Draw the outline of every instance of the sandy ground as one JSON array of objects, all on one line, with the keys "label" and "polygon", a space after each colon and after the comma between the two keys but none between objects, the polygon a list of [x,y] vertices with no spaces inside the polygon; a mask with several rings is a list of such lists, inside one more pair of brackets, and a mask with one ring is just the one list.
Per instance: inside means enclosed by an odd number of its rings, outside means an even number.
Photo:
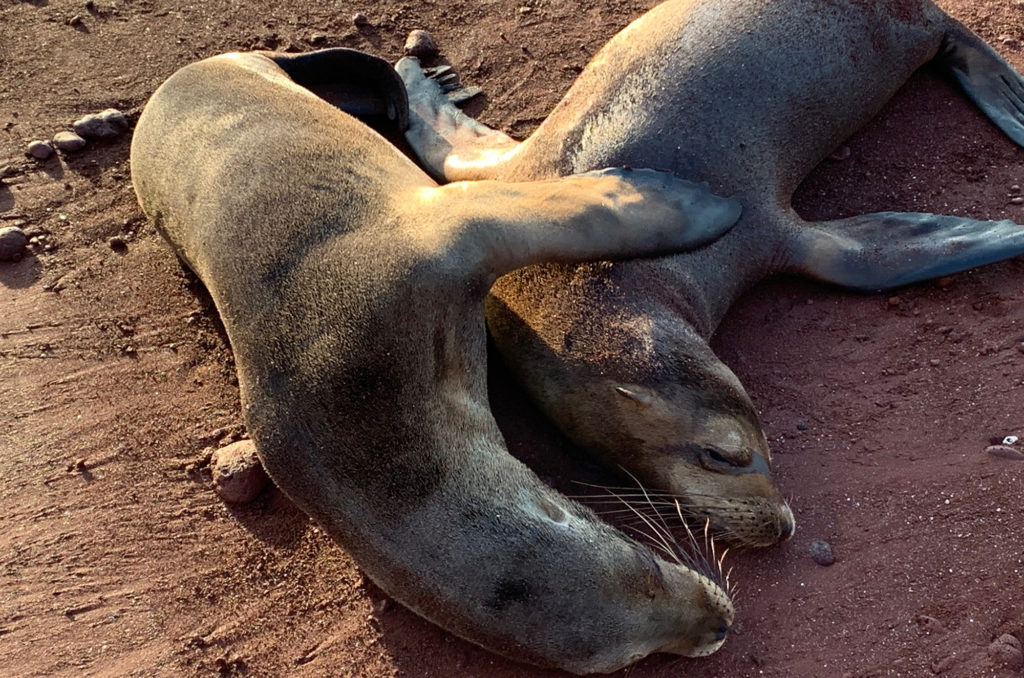
[{"label": "sandy ground", "polygon": [[[0,607],[0,676],[536,676],[549,674],[492,656],[415,617],[366,581],[352,561],[273,488],[248,507],[228,508],[211,493],[202,450],[242,435],[231,356],[207,295],[183,270],[137,209],[129,181],[128,136],[41,164],[24,156],[27,141],[51,136],[82,115],[115,105],[134,118],[158,83],[191,60],[238,48],[356,47],[396,59],[408,29],[432,30],[467,83],[483,86],[489,96],[474,106],[484,121],[521,138],[535,127],[606,38],[654,3],[634,0],[388,0],[359,3],[138,0],[5,0],[0,6],[0,164],[10,165],[0,190],[0,225],[20,225],[41,240],[20,264],[0,264]],[[1024,261],[1017,260],[902,290],[895,298],[852,295],[800,280],[766,281],[739,303],[714,342],[760,406],[775,452],[778,477],[798,516],[799,534],[780,548],[730,557],[740,587],[737,625],[724,649],[708,660],[649,658],[623,676],[1020,676],[990,659],[987,647],[1003,633],[1024,639],[1024,463],[987,455],[984,447],[1008,434],[1024,435]],[[886,209],[939,212],[1024,221],[1024,205],[1011,204],[1012,187],[1024,183],[1024,156],[944,81],[927,73],[914,78],[878,119],[849,143],[849,158],[825,163],[802,187],[795,202],[806,217],[825,218]],[[493,404],[513,451],[564,481],[596,471],[549,428],[496,366],[492,371]],[[1024,23],[1022,3],[990,0],[951,0],[941,3],[1023,70]],[[807,556],[812,539],[830,540],[838,562],[824,569]],[[361,10],[372,23],[357,30],[351,17]]]}]

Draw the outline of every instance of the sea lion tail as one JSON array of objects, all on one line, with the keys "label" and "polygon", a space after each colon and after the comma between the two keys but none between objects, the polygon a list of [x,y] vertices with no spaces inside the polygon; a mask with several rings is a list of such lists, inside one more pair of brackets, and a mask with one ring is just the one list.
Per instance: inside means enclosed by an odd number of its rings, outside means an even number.
[{"label": "sea lion tail", "polygon": [[950,23],[935,61],[948,69],[960,84],[970,99],[1008,136],[1019,145],[1024,146],[1024,78],[991,47],[966,27],[950,18]]},{"label": "sea lion tail", "polygon": [[919,213],[881,212],[832,221],[794,224],[781,270],[864,291],[880,291],[947,275],[1024,254],[1024,226],[1008,220],[982,221],[961,217]]}]

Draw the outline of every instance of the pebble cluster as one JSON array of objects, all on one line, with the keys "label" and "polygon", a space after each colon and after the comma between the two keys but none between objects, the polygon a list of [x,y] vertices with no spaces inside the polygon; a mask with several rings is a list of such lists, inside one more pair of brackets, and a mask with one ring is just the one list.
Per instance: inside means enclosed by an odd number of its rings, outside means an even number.
[{"label": "pebble cluster", "polygon": [[51,140],[32,140],[26,148],[27,155],[40,161],[48,160],[57,151],[64,153],[74,153],[84,150],[89,140],[102,140],[111,139],[121,135],[130,128],[128,120],[119,109],[110,108],[98,113],[86,115],[72,124],[73,132],[67,130],[56,133]]}]

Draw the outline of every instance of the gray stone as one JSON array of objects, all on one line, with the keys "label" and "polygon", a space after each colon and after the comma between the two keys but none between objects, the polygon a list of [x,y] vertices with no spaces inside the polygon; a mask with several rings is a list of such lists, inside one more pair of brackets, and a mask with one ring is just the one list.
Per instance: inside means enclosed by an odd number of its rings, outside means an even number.
[{"label": "gray stone", "polygon": [[82,150],[86,145],[86,140],[74,132],[62,131],[54,135],[53,142],[57,149],[63,152],[76,152]]},{"label": "gray stone", "polygon": [[215,491],[225,501],[231,503],[245,503],[254,500],[267,484],[269,480],[257,456],[254,443],[250,440],[242,440],[218,449],[212,454],[210,467]]},{"label": "gray stone", "polygon": [[1022,653],[1021,642],[1014,636],[1010,634],[1004,634],[990,644],[988,651],[989,656],[993,663],[999,666],[1012,670],[1019,670],[1024,668],[1024,653]]},{"label": "gray stone", "polygon": [[353,17],[353,24],[358,27],[369,26],[370,22],[368,18],[365,14],[361,13],[356,13]]},{"label": "gray stone", "polygon": [[823,540],[813,540],[809,547],[809,552],[813,560],[818,564],[824,566],[831,566],[835,561],[834,553],[830,544]]},{"label": "gray stone", "polygon": [[1005,459],[1020,461],[1024,460],[1024,452],[1016,448],[1006,445],[991,445],[986,448],[987,453],[994,456]]},{"label": "gray stone", "polygon": [[73,123],[73,128],[78,135],[87,139],[108,139],[113,138],[128,130],[129,126],[127,119],[119,110],[111,108],[96,114],[90,114],[83,117]]},{"label": "gray stone", "polygon": [[0,230],[0,261],[16,261],[21,259],[25,251],[28,244],[28,237],[22,229],[18,227],[2,227]]},{"label": "gray stone", "polygon": [[53,155],[54,150],[50,143],[45,141],[36,140],[29,143],[27,147],[27,153],[34,158],[41,160],[45,160]]},{"label": "gray stone", "polygon": [[404,47],[404,54],[422,59],[428,59],[437,56],[439,50],[436,43],[432,37],[427,31],[417,29],[410,32]]}]

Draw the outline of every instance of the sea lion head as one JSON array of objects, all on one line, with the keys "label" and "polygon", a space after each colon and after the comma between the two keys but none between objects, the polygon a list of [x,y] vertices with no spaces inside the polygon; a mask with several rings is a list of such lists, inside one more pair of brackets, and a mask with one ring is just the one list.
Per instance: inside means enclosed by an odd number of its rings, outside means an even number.
[{"label": "sea lion head", "polygon": [[[754,406],[736,375],[716,356],[702,336],[678,314],[662,308],[636,309],[616,304],[617,296],[606,294],[592,308],[581,301],[581,293],[566,294],[563,302],[575,312],[552,313],[552,317],[570,318],[568,330],[545,322],[548,317],[529,314],[534,300],[514,294],[522,288],[499,287],[501,295],[488,298],[488,317],[497,345],[529,393],[568,437],[606,462],[633,475],[672,516],[680,512],[702,529],[706,521],[713,533],[737,545],[765,547],[790,537],[795,529],[794,516],[771,475],[771,453]],[[528,324],[520,312],[531,316]]]},{"label": "sea lion head", "polygon": [[698,336],[677,336],[671,360],[664,360],[665,369],[632,375],[632,380],[602,379],[594,385],[603,401],[604,437],[600,431],[585,444],[635,476],[643,485],[668,494],[651,498],[673,513],[680,513],[701,523],[707,521],[712,532],[734,544],[757,547],[770,546],[791,536],[796,528],[793,514],[771,475],[771,452],[755,409],[737,377]]}]

